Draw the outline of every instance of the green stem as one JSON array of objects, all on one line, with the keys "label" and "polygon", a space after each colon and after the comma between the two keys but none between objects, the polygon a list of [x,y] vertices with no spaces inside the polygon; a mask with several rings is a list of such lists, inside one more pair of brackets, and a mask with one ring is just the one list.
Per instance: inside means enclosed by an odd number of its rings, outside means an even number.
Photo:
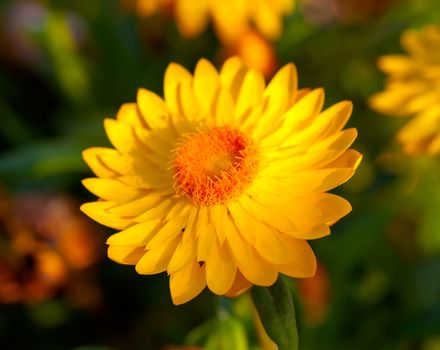
[{"label": "green stem", "polygon": [[251,291],[252,298],[259,315],[264,328],[269,337],[277,344],[279,350],[298,350],[298,333],[296,323],[294,303],[291,294],[280,276],[275,284],[269,287],[264,287],[254,286]]},{"label": "green stem", "polygon": [[217,296],[217,314],[219,318],[224,318],[228,316],[232,313],[232,303],[230,298],[227,298],[223,296],[219,296],[218,298]]}]

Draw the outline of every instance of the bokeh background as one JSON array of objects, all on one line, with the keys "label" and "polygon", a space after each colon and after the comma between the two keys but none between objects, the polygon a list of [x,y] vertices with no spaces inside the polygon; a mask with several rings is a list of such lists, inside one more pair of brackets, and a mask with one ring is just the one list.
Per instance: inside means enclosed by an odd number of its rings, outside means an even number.
[{"label": "bokeh background", "polygon": [[344,99],[354,101],[354,112],[349,124],[360,131],[354,147],[364,154],[364,159],[354,178],[337,191],[353,204],[353,212],[334,226],[331,236],[312,243],[321,266],[315,278],[288,282],[295,296],[301,350],[440,350],[440,161],[438,157],[406,157],[394,140],[395,133],[407,121],[374,113],[367,105],[367,98],[383,88],[384,77],[376,67],[377,58],[382,54],[402,52],[399,42],[400,33],[407,28],[418,28],[426,24],[440,24],[440,1],[433,0],[297,0],[295,12],[285,18],[283,36],[271,43],[250,37],[233,47],[223,47],[210,26],[202,35],[191,39],[181,38],[170,13],[146,18],[137,12],[133,0],[1,0],[0,7],[0,349],[73,349],[77,350],[144,349],[173,349],[185,345],[208,345],[205,349],[271,349],[263,342],[247,295],[232,301],[216,298],[206,291],[194,300],[180,307],[172,306],[166,275],[138,276],[132,268],[112,263],[105,256],[105,239],[112,231],[93,223],[78,211],[80,203],[94,199],[81,187],[80,180],[91,175],[80,156],[85,147],[109,145],[102,126],[103,118],[114,116],[121,103],[135,101],[137,88],[144,87],[161,94],[163,74],[169,62],[175,61],[192,70],[199,58],[206,57],[218,66],[228,55],[241,54],[252,58],[265,69],[268,78],[279,66],[292,61],[298,66],[300,87],[325,87],[327,106]]}]

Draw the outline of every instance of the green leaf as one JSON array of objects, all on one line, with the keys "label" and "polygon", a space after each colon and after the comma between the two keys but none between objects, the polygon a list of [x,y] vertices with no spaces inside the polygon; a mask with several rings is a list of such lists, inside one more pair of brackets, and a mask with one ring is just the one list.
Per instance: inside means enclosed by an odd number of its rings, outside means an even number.
[{"label": "green leaf", "polygon": [[280,277],[277,281],[272,287],[264,287],[254,286],[251,291],[252,298],[259,315],[264,328],[269,337],[275,342],[280,350],[298,350],[298,334],[296,325],[295,310],[293,300],[289,290]]}]

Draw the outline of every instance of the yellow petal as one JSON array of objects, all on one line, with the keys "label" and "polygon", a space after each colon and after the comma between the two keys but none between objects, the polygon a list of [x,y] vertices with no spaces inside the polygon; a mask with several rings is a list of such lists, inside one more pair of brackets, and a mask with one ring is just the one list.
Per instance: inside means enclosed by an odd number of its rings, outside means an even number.
[{"label": "yellow petal", "polygon": [[177,86],[183,83],[192,83],[192,77],[190,73],[182,66],[178,64],[174,63],[170,63],[167,68],[165,73],[164,80],[164,93],[166,104],[172,113],[179,114],[179,101],[177,93]]},{"label": "yellow petal", "polygon": [[303,188],[301,190],[302,193],[313,192],[325,192],[330,190],[344,183],[350,179],[354,173],[355,168],[351,167],[341,167],[339,168],[332,168],[312,171],[308,172],[300,173],[295,174],[295,180],[298,185],[303,185]]},{"label": "yellow petal", "polygon": [[201,207],[199,210],[199,214],[197,222],[197,259],[200,262],[206,261],[210,254],[211,250],[217,239],[215,230],[210,218],[209,217],[209,211],[208,207]]},{"label": "yellow petal", "polygon": [[207,23],[208,18],[209,2],[205,0],[200,0],[196,1],[190,0],[180,0],[174,3],[175,7],[177,21],[179,30],[182,35],[186,37],[192,37],[200,33],[205,27]]},{"label": "yellow petal", "polygon": [[242,294],[249,289],[252,285],[242,274],[238,269],[236,273],[235,279],[229,291],[225,294],[228,297],[232,297],[230,298],[236,297]]},{"label": "yellow petal", "polygon": [[146,123],[145,122],[140,114],[136,103],[124,103],[120,108],[116,116],[116,119],[120,122],[127,124],[135,128],[143,128],[147,127]]},{"label": "yellow petal", "polygon": [[165,212],[166,214],[166,219],[169,220],[179,216],[183,216],[188,217],[193,210],[193,206],[190,204],[189,200],[184,198],[180,198],[177,202],[173,202],[173,206],[169,209],[167,208]]},{"label": "yellow petal", "polygon": [[407,111],[412,114],[413,113],[417,113],[424,110],[425,109],[440,101],[440,97],[438,91],[427,91],[423,94],[418,96],[416,96],[407,102],[406,107]]},{"label": "yellow petal", "polygon": [[178,104],[177,109],[180,115],[185,117],[186,120],[191,121],[196,121],[205,116],[200,112],[199,107],[198,101],[193,91],[192,85],[192,81],[185,81],[177,85],[177,92]]},{"label": "yellow petal", "polygon": [[404,55],[383,55],[378,61],[378,67],[386,73],[391,74],[396,73],[400,73],[414,69],[414,61],[408,57]]},{"label": "yellow petal", "polygon": [[295,98],[295,102],[297,102],[307,95],[309,93],[314,90],[310,89],[312,88],[302,88],[298,90],[296,100]]},{"label": "yellow petal", "polygon": [[272,133],[279,128],[282,122],[282,114],[295,102],[297,91],[297,76],[296,67],[292,64],[288,64],[281,69],[275,76],[269,84],[264,93],[264,107],[261,116],[255,116],[259,119],[254,122],[255,127],[254,128],[253,135],[255,139],[260,139],[267,135]]},{"label": "yellow petal", "polygon": [[175,148],[177,138],[170,128],[152,131],[145,129],[135,129],[134,132],[135,135],[138,139],[145,147],[149,151],[145,156],[153,156],[152,158],[156,163],[164,165],[162,163],[169,161],[170,156],[173,148]]},{"label": "yellow petal", "polygon": [[200,59],[195,67],[193,84],[194,92],[198,102],[203,109],[205,113],[211,112],[211,107],[213,103],[214,98],[220,86],[220,80],[218,72],[215,68],[208,60],[204,59]]},{"label": "yellow petal", "polygon": [[129,170],[128,165],[127,159],[121,153],[116,150],[112,149],[108,149],[112,151],[113,152],[104,152],[99,155],[99,158],[103,164],[113,172],[118,175],[123,175],[127,174]]},{"label": "yellow petal", "polygon": [[312,122],[322,109],[324,102],[324,91],[321,87],[313,90],[303,97],[300,101],[295,104],[286,112],[285,116],[285,122],[284,127],[285,127],[291,130],[295,130],[303,127],[307,125]]},{"label": "yellow petal", "polygon": [[[330,230],[327,224],[321,223],[317,224],[313,222],[302,220],[295,218],[291,219],[296,222],[297,229],[296,231],[288,234],[288,236],[294,238],[304,240],[312,240],[324,237],[330,235]],[[318,219],[325,220],[322,218],[318,218]]]},{"label": "yellow petal", "polygon": [[280,16],[273,11],[270,7],[269,4],[263,1],[260,6],[255,16],[255,20],[257,28],[267,37],[271,39],[276,39],[281,35],[282,29],[282,25]]},{"label": "yellow petal", "polygon": [[143,194],[141,192],[126,185],[115,179],[95,178],[88,178],[83,180],[82,179],[82,184],[92,193],[100,198],[110,201],[118,203],[124,203],[132,200]]},{"label": "yellow petal", "polygon": [[[315,192],[325,192],[338,186],[347,181],[354,173],[356,164],[361,160],[354,157],[346,161],[355,163],[339,164],[334,162],[326,168],[295,173],[288,179],[281,182],[284,177],[282,175],[277,177],[270,177],[266,175],[261,179],[255,179],[252,186],[252,190],[249,190],[250,193],[258,199],[258,194],[255,196],[255,191],[261,190],[278,195],[282,199],[290,196],[294,197]],[[342,155],[339,160],[346,162]]]},{"label": "yellow petal", "polygon": [[229,251],[225,245],[214,244],[211,250],[209,257],[206,261],[206,281],[209,289],[216,294],[223,295],[230,290],[235,279],[236,271],[237,270]]},{"label": "yellow petal", "polygon": [[[235,201],[227,203],[227,208],[234,223],[242,237],[251,245],[255,245],[257,235],[259,234],[258,230],[254,229],[253,225],[255,224],[254,218],[247,214],[237,202]],[[228,220],[227,216],[224,220]]]},{"label": "yellow petal", "polygon": [[103,225],[113,228],[117,229],[122,230],[131,225],[132,221],[130,218],[124,218],[108,213],[107,210],[117,205],[117,203],[104,201],[98,201],[96,202],[91,202],[83,204],[80,208],[85,214],[97,222]]},{"label": "yellow petal", "polygon": [[246,2],[233,0],[223,0],[220,2],[217,1],[211,2],[211,11],[216,33],[220,40],[228,44],[234,43],[248,28],[247,19],[247,6]]},{"label": "yellow petal", "polygon": [[[261,217],[250,216],[243,208],[237,204],[228,203],[228,208],[240,233],[257,251],[266,261],[276,264],[281,264],[289,262],[291,258],[280,233],[274,228],[261,222]],[[284,216],[281,210],[279,210],[279,214],[274,217],[273,221],[280,216]],[[248,206],[247,210],[251,210]]]},{"label": "yellow petal", "polygon": [[106,165],[101,158],[103,154],[118,154],[118,152],[113,149],[97,147],[92,147],[94,148],[89,148],[83,151],[82,155],[84,160],[91,169],[95,174],[97,176],[103,178],[110,178],[114,177],[119,174],[113,170]]},{"label": "yellow petal", "polygon": [[231,250],[232,255],[238,268],[247,280],[257,285],[266,286],[272,285],[275,281],[278,275],[276,270],[272,266],[272,265],[263,260],[257,253],[240,235],[230,219],[225,219],[225,225],[227,241]]},{"label": "yellow petal", "polygon": [[105,119],[104,124],[105,129],[108,137],[113,146],[120,152],[124,154],[135,152],[139,152],[144,149],[142,145],[135,137],[132,128],[126,124],[124,124],[113,119]]},{"label": "yellow petal", "polygon": [[[351,129],[347,129],[328,137],[321,141],[320,141],[313,145],[311,145],[309,149],[312,151],[325,150],[346,151],[353,143],[357,136],[357,130],[352,128]],[[329,158],[327,162],[323,162],[323,164],[327,163],[334,160]]]},{"label": "yellow petal", "polygon": [[315,275],[317,265],[315,256],[312,250],[306,241],[292,238],[288,237],[290,238],[286,238],[290,251],[293,261],[288,264],[281,265],[277,265],[277,267],[281,273],[291,277],[311,277]]},{"label": "yellow petal", "polygon": [[381,113],[387,114],[393,116],[407,116],[411,114],[405,107],[407,101],[410,96],[399,89],[400,90],[386,90],[382,92],[376,94],[370,97],[368,102],[371,108]]},{"label": "yellow petal", "polygon": [[348,101],[343,101],[336,104],[319,114],[314,122],[304,129],[299,132],[295,135],[295,143],[301,145],[312,145],[319,140],[338,132],[344,127],[350,116],[352,111],[352,103]]},{"label": "yellow petal", "polygon": [[147,158],[140,154],[137,154],[126,158],[127,170],[125,175],[117,178],[122,182],[136,188],[148,189],[153,190],[157,189],[164,190],[168,192],[173,188],[172,178],[172,174],[169,169],[165,168],[168,161],[164,164],[162,164],[163,167],[159,166],[152,162]]},{"label": "yellow petal", "polygon": [[290,108],[284,115],[285,120],[283,125],[278,130],[271,134],[270,134],[261,142],[262,146],[278,146],[282,145],[286,147],[298,144],[295,140],[296,131],[310,124],[312,120],[314,120],[321,110],[324,102],[324,93],[322,89],[315,89],[304,97]]},{"label": "yellow petal", "polygon": [[236,101],[238,97],[239,93],[248,69],[239,57],[233,57],[226,60],[221,69],[220,74],[220,78],[223,85],[231,94],[234,101]]},{"label": "yellow petal", "polygon": [[286,107],[290,106],[294,102],[296,98],[298,82],[297,71],[295,65],[291,63],[289,63],[279,70],[272,79],[265,90],[264,95],[271,98],[271,103],[276,104],[280,104]]},{"label": "yellow petal", "polygon": [[213,102],[213,114],[216,126],[230,125],[228,126],[234,125],[235,121],[235,109],[233,100],[231,95],[228,90],[222,89],[218,90]]},{"label": "yellow petal", "polygon": [[278,207],[269,204],[264,205],[252,198],[247,195],[242,195],[238,200],[240,204],[248,213],[254,217],[254,221],[259,219],[270,225],[280,231],[289,233],[295,231],[295,225],[287,216],[280,212]]},{"label": "yellow petal", "polygon": [[118,205],[110,209],[108,209],[108,213],[113,214],[120,216],[125,216],[134,217],[139,216],[149,210],[155,207],[161,203],[166,197],[160,193],[151,192],[138,199],[129,202],[124,204]]},{"label": "yellow petal", "polygon": [[[299,171],[304,171],[326,167],[344,154],[354,141],[357,136],[357,132],[356,129],[347,129],[310,146],[304,154],[295,155],[292,151],[292,156],[288,156],[289,152],[284,153],[280,153],[279,158],[271,160],[261,172],[262,175],[270,177],[279,177],[284,176],[289,177],[289,174],[295,173]],[[292,146],[287,148],[287,150],[291,148],[294,151],[296,147]]]},{"label": "yellow petal", "polygon": [[158,230],[160,226],[162,219],[158,219],[147,222],[140,223],[130,227],[129,228],[118,233],[114,234],[107,239],[107,244],[111,245],[122,246],[144,246]]},{"label": "yellow petal", "polygon": [[349,202],[343,198],[332,194],[326,193],[317,194],[315,200],[316,200],[315,205],[320,211],[324,222],[329,225],[334,223],[349,213],[352,209],[352,208]]},{"label": "yellow petal", "polygon": [[214,228],[216,233],[217,238],[221,244],[226,238],[226,235],[225,218],[227,218],[227,211],[225,206],[223,205],[214,205],[210,207],[209,208],[209,214]]},{"label": "yellow petal", "polygon": [[176,205],[176,200],[173,198],[164,198],[158,205],[151,208],[146,211],[142,214],[133,219],[133,221],[138,222],[143,222],[152,220],[160,217],[164,218],[167,214],[172,208],[172,207]]},{"label": "yellow petal", "polygon": [[172,274],[178,271],[185,266],[192,260],[196,257],[197,253],[196,238],[196,226],[198,218],[197,212],[193,211],[189,217],[185,226],[185,230],[180,237],[179,243],[177,245],[167,268],[168,274]]},{"label": "yellow petal", "polygon": [[178,243],[179,239],[177,237],[171,241],[163,242],[163,244],[145,252],[141,259],[137,262],[136,267],[136,272],[143,275],[147,275],[160,273],[166,271],[168,265],[171,257]]},{"label": "yellow petal", "polygon": [[172,240],[177,237],[182,238],[185,230],[188,225],[188,217],[184,216],[179,216],[181,217],[176,217],[167,222],[161,227],[157,233],[148,243],[146,247],[148,250],[152,250]]},{"label": "yellow petal", "polygon": [[315,150],[309,147],[308,151],[301,155],[288,157],[288,152],[280,154],[279,158],[269,161],[263,173],[272,176],[281,175],[290,176],[290,174],[300,171],[310,170],[319,168],[339,157],[346,149],[334,150]]},{"label": "yellow petal", "polygon": [[338,158],[332,162],[326,165],[326,168],[352,168],[354,171],[358,167],[362,159],[362,155],[354,149],[350,149],[345,152]]},{"label": "yellow petal", "polygon": [[142,88],[138,90],[137,97],[137,101],[138,107],[145,121],[150,128],[155,129],[160,129],[165,128],[169,126],[169,112],[167,107],[163,100],[159,96],[152,92],[148,90]]},{"label": "yellow petal", "polygon": [[239,118],[243,116],[249,109],[254,108],[260,104],[261,104],[265,85],[264,77],[260,73],[255,70],[249,70],[244,78],[237,100],[236,107],[236,114]]},{"label": "yellow petal", "polygon": [[198,295],[204,289],[206,285],[205,270],[205,266],[200,266],[196,260],[194,260],[182,269],[175,273],[170,276],[170,289],[173,302],[175,305],[179,305],[185,303]]},{"label": "yellow petal", "polygon": [[118,246],[112,245],[108,247],[108,257],[112,260],[120,264],[135,265],[145,252],[143,247],[136,247]]}]

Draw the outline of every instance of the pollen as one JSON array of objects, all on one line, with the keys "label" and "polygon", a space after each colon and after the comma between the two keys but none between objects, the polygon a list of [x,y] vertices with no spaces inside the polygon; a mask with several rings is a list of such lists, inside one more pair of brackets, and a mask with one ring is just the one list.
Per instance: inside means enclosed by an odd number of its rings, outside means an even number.
[{"label": "pollen", "polygon": [[175,150],[173,166],[175,170],[174,181],[178,194],[186,196],[196,205],[210,205],[221,204],[240,195],[254,177],[258,166],[258,154],[256,145],[248,136],[237,130],[223,125],[209,130],[188,136],[180,146]]}]

